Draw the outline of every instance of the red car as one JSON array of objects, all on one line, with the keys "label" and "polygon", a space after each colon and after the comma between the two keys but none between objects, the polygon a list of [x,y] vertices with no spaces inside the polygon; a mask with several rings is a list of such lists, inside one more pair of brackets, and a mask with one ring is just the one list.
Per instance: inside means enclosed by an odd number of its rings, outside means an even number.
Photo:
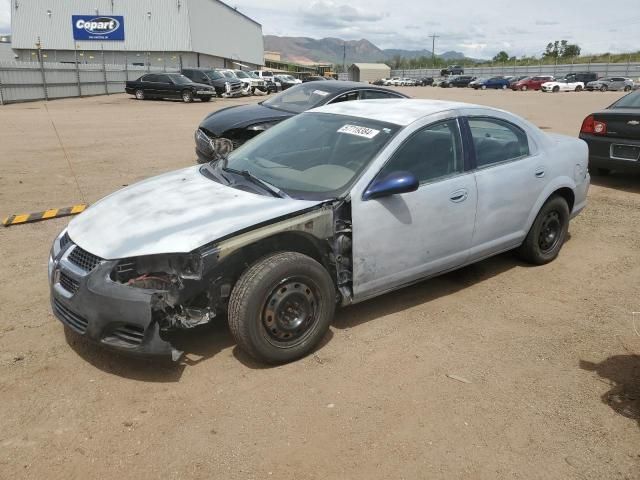
[{"label": "red car", "polygon": [[537,76],[527,77],[511,85],[512,90],[516,91],[519,90],[523,91],[530,90],[540,90],[542,84],[546,82],[553,81],[555,77],[546,75],[547,76]]}]

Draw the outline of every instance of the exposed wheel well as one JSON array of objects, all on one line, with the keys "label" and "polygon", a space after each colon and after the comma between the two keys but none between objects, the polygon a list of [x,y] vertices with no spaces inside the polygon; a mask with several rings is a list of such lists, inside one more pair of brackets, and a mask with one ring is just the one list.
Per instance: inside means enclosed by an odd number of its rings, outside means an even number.
[{"label": "exposed wheel well", "polygon": [[568,187],[564,187],[555,191],[552,195],[558,195],[565,199],[569,207],[569,211],[572,213],[575,200],[575,196],[573,191],[569,188]]}]

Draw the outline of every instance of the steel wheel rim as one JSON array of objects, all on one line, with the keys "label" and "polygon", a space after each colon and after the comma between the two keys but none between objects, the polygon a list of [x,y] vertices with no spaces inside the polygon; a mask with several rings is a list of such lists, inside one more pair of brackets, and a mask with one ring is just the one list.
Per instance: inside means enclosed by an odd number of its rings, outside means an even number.
[{"label": "steel wheel rim", "polygon": [[183,95],[183,100],[186,102],[190,101],[191,97],[191,94],[188,92],[184,92]]},{"label": "steel wheel rim", "polygon": [[548,213],[544,218],[542,222],[538,239],[538,245],[542,253],[548,253],[556,248],[560,241],[562,229],[562,222],[559,213],[555,210]]},{"label": "steel wheel rim", "polygon": [[304,276],[298,276],[285,279],[278,283],[269,293],[265,299],[261,317],[261,322],[266,338],[272,345],[282,348],[291,348],[303,342],[313,331],[319,320],[319,305],[320,295],[318,286],[311,278]]}]

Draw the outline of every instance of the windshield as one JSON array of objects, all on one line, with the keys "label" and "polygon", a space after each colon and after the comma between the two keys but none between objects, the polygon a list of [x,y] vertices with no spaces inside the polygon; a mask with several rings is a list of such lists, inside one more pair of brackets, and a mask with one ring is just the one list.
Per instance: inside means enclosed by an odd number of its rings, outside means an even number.
[{"label": "windshield", "polygon": [[251,175],[285,192],[291,197],[305,199],[325,199],[337,197],[344,193],[400,128],[396,125],[362,118],[322,113],[306,113],[274,126],[231,153],[228,158],[226,167],[239,171],[249,171]]},{"label": "windshield", "polygon": [[638,91],[627,95],[623,97],[612,105],[610,108],[640,108],[640,91]]},{"label": "windshield", "polygon": [[218,72],[214,70],[210,70],[205,72],[205,74],[213,80],[220,79],[224,78],[224,76]]},{"label": "windshield", "polygon": [[246,72],[242,71],[235,71],[235,75],[239,78],[251,78]]},{"label": "windshield", "polygon": [[184,84],[193,83],[192,80],[185,76],[181,74],[177,74],[179,75],[171,75],[170,77],[175,84]]},{"label": "windshield", "polygon": [[295,78],[293,76],[289,75],[284,75],[284,78],[289,81],[295,81]]},{"label": "windshield", "polygon": [[235,78],[234,74],[233,73],[228,71],[223,71],[225,72],[222,72],[225,77],[230,78]]},{"label": "windshield", "polygon": [[296,85],[269,99],[263,102],[263,105],[293,113],[301,113],[318,105],[324,101],[331,93],[322,89],[317,83],[307,82],[307,83]]}]

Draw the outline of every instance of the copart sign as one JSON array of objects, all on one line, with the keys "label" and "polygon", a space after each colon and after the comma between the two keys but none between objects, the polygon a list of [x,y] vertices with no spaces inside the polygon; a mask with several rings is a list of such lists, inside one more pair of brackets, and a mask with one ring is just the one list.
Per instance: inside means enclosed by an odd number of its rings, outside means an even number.
[{"label": "copart sign", "polygon": [[124,41],[124,16],[95,16],[73,15],[72,18],[74,40],[88,40],[111,41]]}]

